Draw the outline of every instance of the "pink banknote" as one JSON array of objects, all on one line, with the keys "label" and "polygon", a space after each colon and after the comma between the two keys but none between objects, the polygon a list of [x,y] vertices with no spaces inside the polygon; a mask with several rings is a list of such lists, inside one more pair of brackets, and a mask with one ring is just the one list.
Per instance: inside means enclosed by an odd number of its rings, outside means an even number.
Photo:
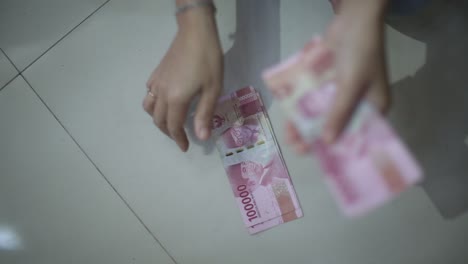
[{"label": "pink banknote", "polygon": [[334,76],[333,54],[325,49],[318,39],[310,43],[300,52],[284,63],[266,71],[263,76],[265,81],[275,96],[281,103],[303,138],[312,144],[314,153],[320,163],[325,175],[325,180],[343,212],[349,216],[357,216],[381,205],[405,189],[419,181],[422,177],[422,172],[418,164],[387,122],[373,107],[370,103],[363,101],[357,108],[350,122],[341,137],[332,145],[325,144],[320,135],[322,130],[326,115],[335,98],[336,88],[333,80]]},{"label": "pink banknote", "polygon": [[270,125],[269,120],[259,94],[251,87],[246,87],[226,96],[222,97],[215,112],[213,120],[213,133],[216,139],[216,144],[225,168],[235,198],[241,213],[243,221],[251,235],[286,222],[302,217],[302,212],[293,186]]}]

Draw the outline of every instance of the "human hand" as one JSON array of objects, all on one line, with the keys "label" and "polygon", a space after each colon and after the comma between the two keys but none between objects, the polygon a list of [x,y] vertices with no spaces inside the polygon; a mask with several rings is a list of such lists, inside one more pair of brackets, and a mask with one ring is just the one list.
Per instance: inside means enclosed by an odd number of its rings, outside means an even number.
[{"label": "human hand", "polygon": [[213,10],[206,8],[197,8],[178,15],[179,29],[169,49],[160,63],[152,73],[147,83],[148,94],[144,97],[143,107],[148,114],[153,117],[154,122],[157,127],[176,142],[182,151],[187,151],[189,144],[184,126],[189,106],[194,97],[200,95],[194,119],[195,131],[198,138],[205,140],[209,138],[211,131],[211,119],[223,83],[223,55],[219,39]]},{"label": "human hand", "polygon": [[[323,136],[326,142],[333,143],[346,126],[359,102],[365,97],[382,113],[386,111],[390,104],[390,96],[384,50],[384,25],[383,18],[386,0],[349,0],[344,2],[334,1],[335,9],[338,13],[330,25],[323,39],[325,47],[323,56],[329,55],[326,50],[330,50],[334,55],[334,64],[336,68],[336,83],[338,91],[334,102],[327,116],[324,127]],[[305,143],[293,125],[289,122],[286,127],[287,141],[294,146],[297,152],[304,153],[310,150],[310,146]],[[316,61],[321,62],[320,57]]]},{"label": "human hand", "polygon": [[390,104],[390,95],[384,49],[384,24],[383,17],[385,12],[386,0],[349,0],[340,2],[338,8],[338,13],[328,29],[324,39],[325,45],[335,53],[335,64],[337,68],[336,81],[338,92],[334,103],[328,115],[323,132],[325,141],[332,143],[342,132],[352,115],[355,108],[365,96],[382,114],[387,110]]}]

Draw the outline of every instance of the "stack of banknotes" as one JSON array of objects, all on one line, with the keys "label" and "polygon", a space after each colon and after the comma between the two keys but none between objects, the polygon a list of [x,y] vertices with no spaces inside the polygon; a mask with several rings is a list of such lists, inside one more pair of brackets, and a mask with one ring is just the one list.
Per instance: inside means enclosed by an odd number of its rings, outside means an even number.
[{"label": "stack of banknotes", "polygon": [[325,119],[335,97],[336,89],[334,81],[335,75],[335,67],[333,61],[333,54],[325,48],[319,39],[314,39],[302,50],[284,62],[264,72],[263,77],[268,87],[279,101],[296,127],[302,138],[312,145],[312,153],[318,160],[322,167],[325,180],[340,207],[345,214],[350,217],[361,215],[383,204],[402,191],[421,180],[422,172],[418,164],[387,122],[374,108],[370,103],[363,101],[359,104],[351,120],[345,130],[335,143],[326,145],[321,135]]},{"label": "stack of banknotes", "polygon": [[264,106],[259,94],[251,87],[245,87],[221,98],[218,105],[213,118],[213,134],[237,204],[240,210],[243,221],[249,233],[254,234],[286,222],[302,217],[302,211],[274,134]]}]

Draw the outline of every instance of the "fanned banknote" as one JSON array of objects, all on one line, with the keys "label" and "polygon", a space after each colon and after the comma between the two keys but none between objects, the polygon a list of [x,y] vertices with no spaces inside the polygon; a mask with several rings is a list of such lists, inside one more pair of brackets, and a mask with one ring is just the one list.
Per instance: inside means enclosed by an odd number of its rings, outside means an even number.
[{"label": "fanned banknote", "polygon": [[387,122],[373,107],[370,103],[363,101],[359,104],[350,122],[343,133],[334,144],[329,145],[324,142],[321,135],[326,115],[333,103],[336,92],[334,80],[335,73],[332,53],[324,47],[319,39],[314,39],[302,50],[283,63],[264,72],[263,78],[269,88],[282,105],[304,140],[308,141],[312,146],[313,152],[319,161],[325,175],[325,180],[343,212],[349,216],[361,215],[370,210],[381,205],[405,189],[419,181],[422,177],[422,172],[418,164]]},{"label": "fanned banknote", "polygon": [[274,135],[265,109],[259,94],[251,87],[246,87],[221,98],[218,105],[213,118],[213,134],[216,140],[216,144],[229,180],[231,187],[242,216],[243,222],[251,235],[286,222],[302,217],[302,212],[293,186]]}]

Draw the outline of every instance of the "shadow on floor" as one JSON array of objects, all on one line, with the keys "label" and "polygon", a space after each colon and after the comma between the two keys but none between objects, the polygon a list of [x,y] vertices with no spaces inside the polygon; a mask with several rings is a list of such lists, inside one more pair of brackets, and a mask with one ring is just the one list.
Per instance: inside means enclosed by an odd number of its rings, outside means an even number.
[{"label": "shadow on floor", "polygon": [[[426,179],[422,185],[433,202],[445,218],[456,218],[468,210],[468,146],[463,142],[468,134],[468,73],[465,73],[468,68],[468,25],[468,2],[460,0],[446,0],[435,2],[417,16],[401,18],[389,18],[388,21],[391,26],[402,33],[426,43],[427,47],[426,63],[415,75],[394,84],[394,107],[390,115],[391,121],[420,161],[425,171]],[[237,0],[237,21],[234,45],[225,56],[225,71],[224,94],[247,85],[252,85],[260,91],[268,110],[272,100],[271,96],[265,89],[260,77],[262,70],[280,61],[280,31],[279,0]],[[192,140],[196,144],[203,145],[206,154],[212,153],[214,146],[213,142],[203,142]],[[195,139],[193,130],[189,130],[190,138]]]},{"label": "shadow on floor", "polygon": [[[224,87],[223,94],[225,94],[246,86],[251,85],[257,89],[260,93],[267,109],[270,107],[272,100],[270,93],[265,90],[261,76],[262,71],[268,67],[280,61],[280,4],[279,0],[236,0],[236,33],[232,36],[234,39],[234,43],[232,47],[225,55]],[[215,147],[212,141],[202,142],[196,139],[192,123],[187,126],[191,142],[203,146],[205,154],[210,154]]]},{"label": "shadow on floor", "polygon": [[456,218],[468,210],[468,146],[463,142],[468,134],[468,16],[468,1],[437,1],[416,16],[401,18],[389,18],[388,23],[397,30],[427,44],[426,64],[413,76],[394,84],[394,105],[390,118],[395,127],[420,161],[425,171],[426,178],[422,185],[428,195],[440,212],[446,218]]}]

